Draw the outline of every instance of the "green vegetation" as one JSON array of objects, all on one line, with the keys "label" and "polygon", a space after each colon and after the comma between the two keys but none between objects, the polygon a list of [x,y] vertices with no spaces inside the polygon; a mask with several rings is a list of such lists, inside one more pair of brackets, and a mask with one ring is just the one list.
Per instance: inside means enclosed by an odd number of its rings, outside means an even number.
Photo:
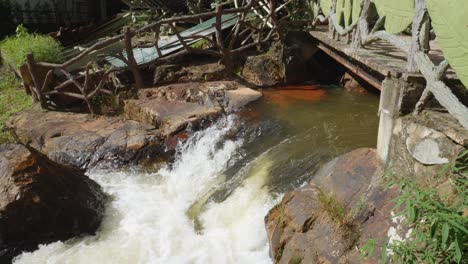
[{"label": "green vegetation", "polygon": [[333,220],[341,223],[345,222],[346,211],[343,205],[342,205],[338,202],[334,196],[329,195],[325,194],[322,190],[321,192],[320,190],[318,198],[323,210],[326,211]]},{"label": "green vegetation", "polygon": [[13,137],[9,132],[5,130],[5,123],[12,114],[30,107],[32,103],[30,97],[26,94],[22,88],[19,80],[12,74],[0,72],[0,144],[14,141]]},{"label": "green vegetation", "polygon": [[373,238],[371,238],[367,240],[359,249],[360,254],[365,258],[372,256],[376,248],[377,243],[375,239]]},{"label": "green vegetation", "polygon": [[21,24],[16,30],[16,35],[8,37],[0,43],[0,49],[3,59],[9,64],[17,68],[19,68],[25,61],[27,53],[33,53],[35,60],[45,62],[60,62],[63,48],[60,44],[51,37],[32,33],[29,33]]},{"label": "green vegetation", "polygon": [[204,39],[202,39],[190,45],[193,48],[199,49],[203,49],[210,48],[211,46],[210,42]]},{"label": "green vegetation", "polygon": [[[423,188],[406,178],[393,178],[391,184],[399,187],[401,191],[401,195],[396,199],[396,208],[403,208],[399,213],[405,217],[408,227],[413,229],[409,238],[404,241],[395,242],[386,246],[394,253],[389,258],[397,263],[468,263],[468,255],[466,247],[468,244],[468,219],[466,214],[468,199],[468,175],[467,171],[468,165],[468,150],[465,150],[459,157],[455,163],[450,166],[450,175],[449,179],[454,185],[454,195],[449,199],[441,198],[433,188]],[[387,262],[387,257],[385,253],[383,257],[383,262]]]}]

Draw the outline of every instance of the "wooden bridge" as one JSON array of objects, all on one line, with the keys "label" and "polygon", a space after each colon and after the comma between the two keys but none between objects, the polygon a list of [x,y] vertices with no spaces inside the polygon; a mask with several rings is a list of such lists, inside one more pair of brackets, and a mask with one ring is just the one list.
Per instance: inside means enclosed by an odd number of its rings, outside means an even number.
[{"label": "wooden bridge", "polygon": [[[193,15],[161,19],[137,29],[126,29],[125,33],[97,42],[62,64],[35,62],[31,54],[27,57],[28,77],[22,79],[31,80],[26,85],[35,99],[44,107],[48,106],[50,96],[57,95],[69,96],[86,101],[91,111],[90,99],[100,93],[113,93],[106,87],[113,73],[127,68],[134,76],[136,89],[142,87],[142,77],[138,69],[149,65],[156,66],[173,57],[189,53],[197,53],[218,57],[221,63],[228,63],[241,52],[260,46],[274,40],[282,40],[286,31],[291,29],[307,31],[318,40],[320,49],[373,86],[381,91],[379,146],[380,157],[385,160],[394,118],[401,113],[418,115],[433,98],[455,118],[464,129],[468,130],[467,86],[468,82],[468,20],[464,0],[394,0],[248,0],[242,1],[234,0],[231,6],[218,5],[214,11]],[[133,47],[132,37],[139,34],[153,34],[156,40],[151,47]],[[175,22],[192,22],[205,21],[196,27],[182,32],[175,26]],[[159,40],[162,25],[171,28],[174,35],[164,40]],[[210,49],[196,47],[192,44],[201,40],[208,42]],[[40,79],[36,73],[39,68],[46,69],[47,75]],[[111,68],[101,67],[103,54]],[[92,81],[92,75],[97,75],[101,81]],[[75,85],[77,89],[70,91],[69,85]],[[55,80],[62,80],[56,85],[50,85]]]}]

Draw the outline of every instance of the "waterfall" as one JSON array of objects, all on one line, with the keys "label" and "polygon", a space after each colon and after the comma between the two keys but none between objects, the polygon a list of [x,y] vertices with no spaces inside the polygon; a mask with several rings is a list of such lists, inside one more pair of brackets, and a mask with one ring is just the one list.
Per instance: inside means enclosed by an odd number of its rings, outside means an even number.
[{"label": "waterfall", "polygon": [[235,189],[229,191],[228,197],[216,202],[209,196],[220,186],[228,180],[223,172],[236,161],[236,155],[242,145],[242,139],[234,139],[226,137],[237,124],[235,117],[229,116],[203,131],[197,132],[179,146],[176,160],[171,166],[167,165],[155,173],[98,171],[90,173],[90,177],[97,181],[111,197],[102,225],[95,236],[88,236],[40,246],[38,250],[18,256],[13,263],[71,263],[76,264],[103,263],[178,263],[272,263],[269,254],[268,243],[263,218],[275,202],[269,192],[266,183],[272,162],[265,157],[248,163],[249,167],[238,171],[245,175]]}]

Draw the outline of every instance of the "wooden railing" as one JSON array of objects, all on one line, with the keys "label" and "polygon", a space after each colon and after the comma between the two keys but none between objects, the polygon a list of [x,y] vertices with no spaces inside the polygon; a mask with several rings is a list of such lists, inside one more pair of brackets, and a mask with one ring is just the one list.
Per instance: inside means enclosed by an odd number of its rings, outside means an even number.
[{"label": "wooden railing", "polygon": [[[159,20],[137,29],[125,28],[122,34],[100,41],[82,51],[72,58],[61,64],[40,62],[34,60],[33,54],[27,54],[27,68],[32,81],[26,87],[32,95],[34,101],[39,103],[44,108],[48,108],[52,105],[51,96],[61,95],[85,101],[90,112],[95,113],[90,99],[99,94],[112,94],[112,90],[107,87],[113,83],[109,78],[118,71],[128,70],[132,73],[134,80],[134,89],[137,90],[143,87],[143,79],[139,68],[149,65],[138,65],[133,54],[132,38],[137,35],[147,33],[153,33],[159,40],[160,28],[165,25],[171,28],[182,46],[181,50],[166,54],[162,54],[157,40],[154,44],[159,56],[156,60],[149,62],[153,65],[157,65],[178,56],[190,53],[205,54],[219,58],[221,62],[227,64],[243,51],[268,42],[275,38],[280,38],[281,34],[278,29],[276,13],[283,8],[277,6],[275,0],[270,1],[264,0],[244,0],[240,3],[236,0],[234,8],[224,8],[219,4],[215,11],[192,15],[175,17]],[[174,24],[182,22],[191,22],[210,19],[214,17],[216,18],[212,26],[215,30],[215,37],[194,34],[188,35],[181,35]],[[99,50],[103,50],[123,41],[124,50],[115,54],[100,54],[104,55],[111,55],[123,61],[127,66],[122,68],[103,66],[103,57],[94,56]],[[238,19],[227,36],[223,36],[222,21],[222,15],[236,15]],[[204,40],[210,44],[211,48],[207,49],[197,48],[187,44],[194,40]],[[255,12],[259,18],[253,19],[247,19],[250,12]],[[79,67],[86,58],[90,59],[85,67]],[[48,73],[44,76],[38,73],[44,71]],[[51,83],[60,83],[52,87]],[[60,76],[64,81],[58,82]]]},{"label": "wooden railing", "polygon": [[[426,87],[414,111],[416,115],[423,109],[432,95],[436,98],[441,105],[468,130],[468,109],[442,80],[450,61],[451,65],[464,85],[468,88],[468,73],[466,66],[468,66],[468,46],[463,35],[454,35],[454,28],[458,27],[465,31],[468,20],[463,11],[467,9],[466,5],[457,0],[442,1],[436,0],[331,0],[312,0],[312,6],[315,17],[312,23],[315,24],[328,21],[330,38],[343,37],[347,38],[348,44],[354,48],[364,48],[368,45],[378,40],[385,40],[407,54],[407,72],[420,72],[426,80]],[[427,54],[429,46],[429,34],[431,21],[436,35],[444,53],[446,60],[436,66]],[[410,27],[412,36],[410,42],[398,35]],[[446,24],[447,17],[453,17],[454,24]],[[371,13],[376,10],[370,7],[375,7],[379,14]],[[375,22],[376,14],[379,18]],[[457,48],[460,52],[453,51]]]}]

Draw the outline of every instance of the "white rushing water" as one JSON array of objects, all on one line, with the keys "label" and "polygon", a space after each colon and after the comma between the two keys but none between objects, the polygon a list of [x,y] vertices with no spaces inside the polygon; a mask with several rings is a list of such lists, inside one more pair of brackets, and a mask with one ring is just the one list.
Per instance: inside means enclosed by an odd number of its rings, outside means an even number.
[{"label": "white rushing water", "polygon": [[234,125],[233,119],[229,118],[204,131],[197,132],[181,146],[180,153],[172,168],[163,168],[159,172],[152,174],[113,172],[100,172],[92,173],[91,177],[99,183],[112,198],[101,226],[96,235],[41,246],[36,252],[24,253],[15,259],[15,263],[71,263],[76,264],[103,263],[204,263],[270,263],[268,244],[263,218],[274,203],[265,184],[268,179],[268,169],[272,162],[265,158],[249,163],[250,168],[246,168],[249,177],[222,202],[218,203],[209,200],[198,216],[202,229],[196,232],[193,221],[186,213],[193,203],[204,197],[215,186],[224,182],[223,172],[236,155],[242,143],[241,140],[226,140],[225,136]]}]

